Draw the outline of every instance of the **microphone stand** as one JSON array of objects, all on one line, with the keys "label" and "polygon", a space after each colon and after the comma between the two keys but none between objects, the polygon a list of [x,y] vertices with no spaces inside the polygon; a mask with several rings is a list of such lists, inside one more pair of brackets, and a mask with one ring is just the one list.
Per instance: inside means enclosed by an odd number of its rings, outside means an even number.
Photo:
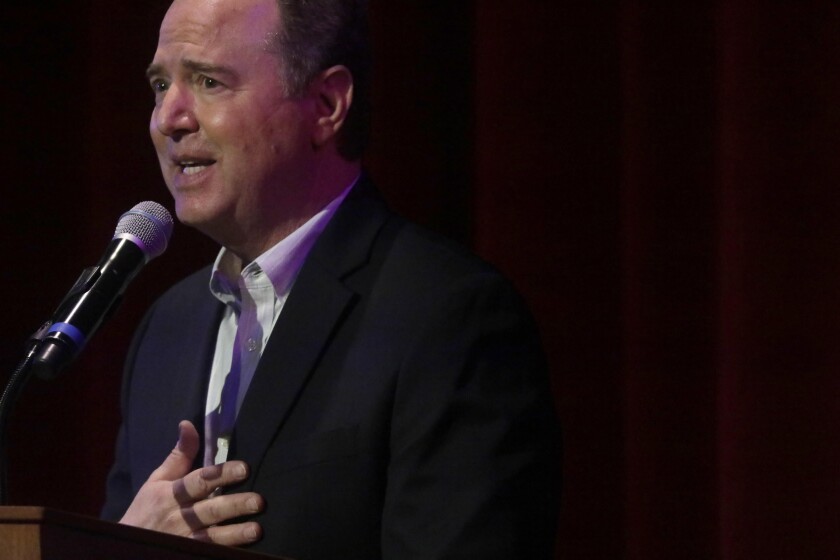
[{"label": "microphone stand", "polygon": [[9,500],[7,479],[8,461],[6,439],[6,425],[9,417],[26,384],[31,377],[31,364],[51,323],[50,320],[41,326],[30,338],[27,343],[27,349],[25,357],[20,362],[10,378],[0,398],[0,506],[7,505]]}]

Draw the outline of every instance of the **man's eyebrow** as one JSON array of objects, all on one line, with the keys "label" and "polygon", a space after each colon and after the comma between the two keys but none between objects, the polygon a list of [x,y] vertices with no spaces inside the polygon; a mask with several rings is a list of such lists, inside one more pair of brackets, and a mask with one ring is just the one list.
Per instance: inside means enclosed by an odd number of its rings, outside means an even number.
[{"label": "man's eyebrow", "polygon": [[[219,74],[231,76],[235,72],[229,67],[201,62],[190,59],[186,59],[181,62],[182,67],[194,73],[202,73],[219,75]],[[153,63],[146,69],[146,77],[150,79],[155,76],[158,76],[166,73],[162,65]]]},{"label": "man's eyebrow", "polygon": [[163,69],[161,65],[153,63],[149,65],[145,73],[147,79],[150,79],[155,76],[158,76],[163,73]]}]

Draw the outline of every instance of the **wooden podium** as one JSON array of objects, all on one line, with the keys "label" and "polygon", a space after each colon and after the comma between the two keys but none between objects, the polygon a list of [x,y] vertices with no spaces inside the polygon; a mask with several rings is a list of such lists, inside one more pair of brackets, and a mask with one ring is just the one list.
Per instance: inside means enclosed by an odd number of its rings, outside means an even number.
[{"label": "wooden podium", "polygon": [[0,510],[0,557],[4,560],[133,560],[265,560],[279,558],[245,550],[200,542],[189,539],[104,521],[94,518],[38,507],[2,506]]}]

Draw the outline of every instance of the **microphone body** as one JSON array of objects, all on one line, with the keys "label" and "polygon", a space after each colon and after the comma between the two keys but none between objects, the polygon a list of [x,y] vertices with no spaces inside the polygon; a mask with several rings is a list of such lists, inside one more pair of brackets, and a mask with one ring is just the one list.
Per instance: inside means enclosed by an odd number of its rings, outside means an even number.
[{"label": "microphone body", "polygon": [[147,262],[164,251],[172,230],[172,218],[162,206],[153,202],[145,202],[137,205],[121,217],[116,233],[99,262],[93,267],[86,268],[62,301],[50,320],[36,333],[35,338],[41,340],[31,363],[32,372],[44,379],[52,379],[77,356],[87,341],[116,307],[128,284]]}]

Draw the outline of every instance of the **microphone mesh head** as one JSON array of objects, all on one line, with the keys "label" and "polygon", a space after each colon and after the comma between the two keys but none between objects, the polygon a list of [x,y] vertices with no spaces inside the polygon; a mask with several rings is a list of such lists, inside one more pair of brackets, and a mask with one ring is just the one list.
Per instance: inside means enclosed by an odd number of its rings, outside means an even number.
[{"label": "microphone mesh head", "polygon": [[173,229],[173,220],[169,212],[161,205],[152,201],[145,201],[136,205],[120,217],[115,233],[113,238],[130,238],[138,244],[145,254],[148,260],[158,256],[165,251]]}]

